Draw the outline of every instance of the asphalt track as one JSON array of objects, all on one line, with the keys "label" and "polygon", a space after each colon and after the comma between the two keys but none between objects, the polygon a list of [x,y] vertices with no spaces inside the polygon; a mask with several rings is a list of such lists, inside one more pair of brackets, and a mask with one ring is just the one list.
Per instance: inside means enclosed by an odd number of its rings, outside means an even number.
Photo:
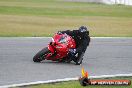
[{"label": "asphalt track", "polygon": [[[48,44],[51,40],[51,38],[2,38],[1,36],[0,41],[0,86],[4,85],[8,85],[22,83],[40,81],[53,80],[57,79],[70,78],[77,77],[81,75],[81,66],[75,65],[73,63],[67,64],[69,63],[61,63],[49,61],[45,61],[42,63],[34,63],[32,60],[33,56],[40,50]],[[128,74],[132,73],[132,38],[92,38],[91,41],[90,46],[88,47],[84,57],[83,64],[84,68],[88,71],[90,76],[108,75],[123,74]]]}]

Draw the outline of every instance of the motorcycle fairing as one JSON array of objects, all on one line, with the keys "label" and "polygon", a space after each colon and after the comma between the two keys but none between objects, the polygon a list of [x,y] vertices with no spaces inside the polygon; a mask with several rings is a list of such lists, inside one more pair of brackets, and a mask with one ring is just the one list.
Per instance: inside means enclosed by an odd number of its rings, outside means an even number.
[{"label": "motorcycle fairing", "polygon": [[48,45],[48,49],[49,49],[51,53],[48,54],[46,59],[49,60],[55,61],[59,59],[61,60],[62,59],[67,56],[68,53],[70,48],[76,48],[76,44],[73,38],[70,36],[66,34],[54,34],[56,35],[52,38],[52,42],[49,44]]}]

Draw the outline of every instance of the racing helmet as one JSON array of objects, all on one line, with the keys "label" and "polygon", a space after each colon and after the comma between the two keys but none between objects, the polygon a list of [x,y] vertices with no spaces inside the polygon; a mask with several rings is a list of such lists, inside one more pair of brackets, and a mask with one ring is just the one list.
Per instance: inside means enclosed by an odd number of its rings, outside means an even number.
[{"label": "racing helmet", "polygon": [[83,33],[88,31],[86,26],[82,26],[79,28],[79,32]]}]

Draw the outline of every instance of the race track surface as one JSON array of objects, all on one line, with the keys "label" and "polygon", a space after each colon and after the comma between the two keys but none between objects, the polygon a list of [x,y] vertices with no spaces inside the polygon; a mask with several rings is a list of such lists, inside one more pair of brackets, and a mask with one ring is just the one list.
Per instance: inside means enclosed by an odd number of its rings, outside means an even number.
[{"label": "race track surface", "polygon": [[[67,64],[69,63],[60,63],[49,61],[45,61],[42,63],[34,63],[32,60],[33,56],[40,50],[44,47],[47,46],[48,42],[50,42],[51,38],[0,38],[0,86],[13,84],[29,82],[42,81],[58,79],[66,78],[77,77],[81,75],[81,66],[75,65],[73,63]],[[108,75],[121,74],[127,74],[132,73],[132,38],[92,38],[91,41],[90,46],[88,47],[84,57],[83,64],[84,68],[88,71],[90,76]]]}]

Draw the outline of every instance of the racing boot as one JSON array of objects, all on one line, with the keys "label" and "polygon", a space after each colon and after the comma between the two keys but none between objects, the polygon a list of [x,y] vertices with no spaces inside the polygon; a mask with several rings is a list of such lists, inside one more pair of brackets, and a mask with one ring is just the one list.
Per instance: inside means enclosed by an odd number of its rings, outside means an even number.
[{"label": "racing boot", "polygon": [[84,56],[84,52],[80,53],[78,53],[78,55],[74,61],[76,65],[78,65],[82,64],[83,56]]}]

